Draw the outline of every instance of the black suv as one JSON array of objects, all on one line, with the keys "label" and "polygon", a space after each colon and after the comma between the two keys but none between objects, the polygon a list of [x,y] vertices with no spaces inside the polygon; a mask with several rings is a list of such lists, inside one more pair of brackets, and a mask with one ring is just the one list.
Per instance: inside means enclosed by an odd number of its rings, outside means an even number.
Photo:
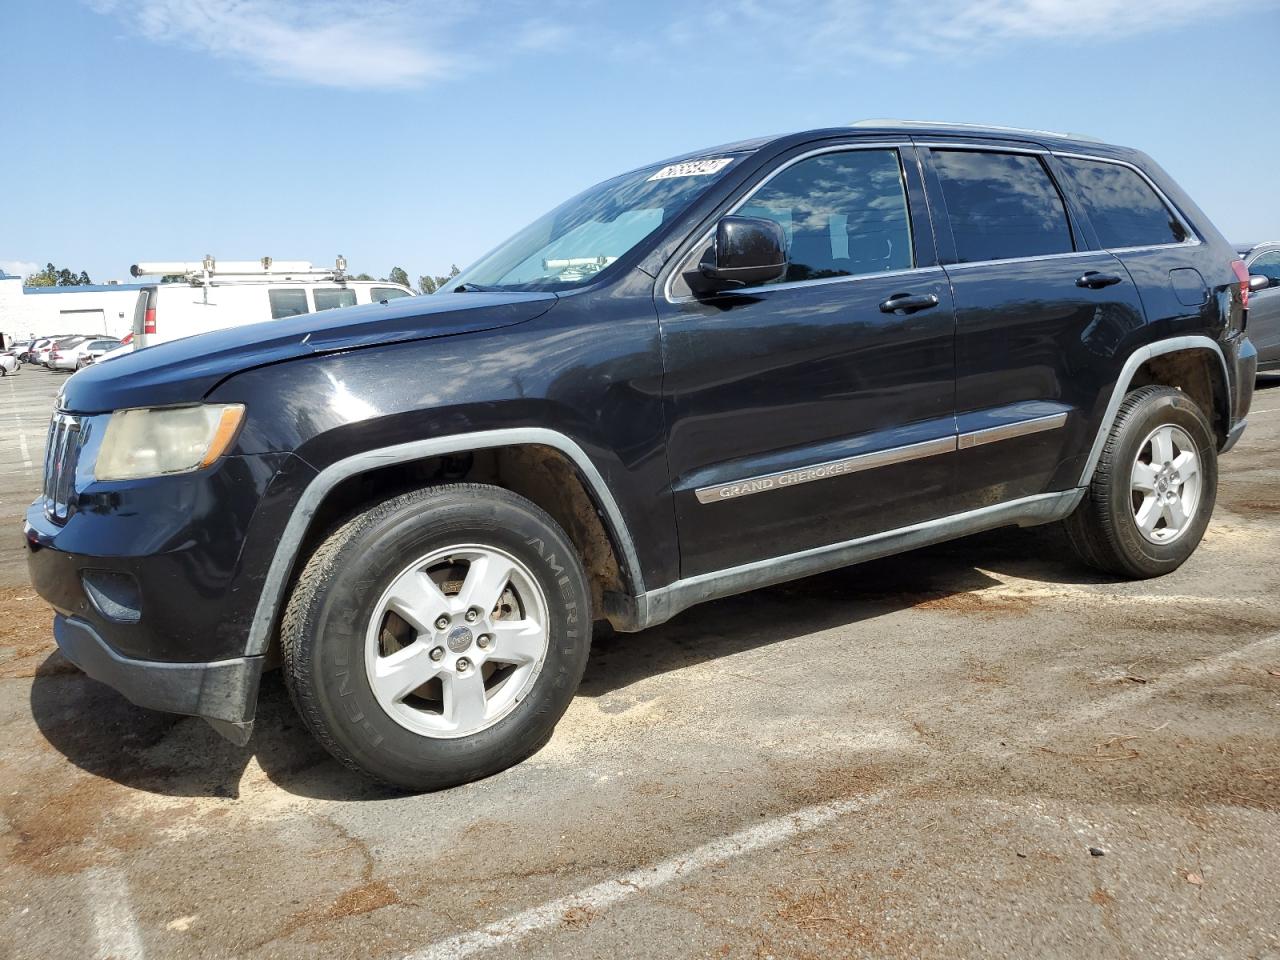
[{"label": "black suv", "polygon": [[32,581],[57,612],[54,633],[66,657],[142,706],[203,717],[238,743],[250,737],[261,671],[279,662],[304,722],[335,756],[383,781],[419,789],[484,777],[527,756],[549,738],[585,668],[594,620],[637,632],[700,602],[1003,525],[1061,522],[1083,560],[1119,576],[1147,578],[1175,570],[1195,549],[1214,509],[1218,457],[1239,439],[1250,403],[1257,355],[1244,333],[1245,266],[1193,201],[1145,154],[1048,132],[882,122],[738,143],[636,170],[585,191],[500,245],[438,294],[224,330],[151,348],[80,372],[67,381],[51,426],[43,491],[24,524]]}]

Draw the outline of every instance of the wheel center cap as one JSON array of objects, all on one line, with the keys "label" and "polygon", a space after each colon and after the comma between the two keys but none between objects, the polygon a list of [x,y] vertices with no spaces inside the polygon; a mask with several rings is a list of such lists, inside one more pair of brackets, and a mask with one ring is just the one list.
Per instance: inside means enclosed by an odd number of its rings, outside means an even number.
[{"label": "wheel center cap", "polygon": [[460,653],[468,649],[473,641],[473,634],[470,627],[459,625],[450,630],[446,638],[446,644],[451,652]]}]

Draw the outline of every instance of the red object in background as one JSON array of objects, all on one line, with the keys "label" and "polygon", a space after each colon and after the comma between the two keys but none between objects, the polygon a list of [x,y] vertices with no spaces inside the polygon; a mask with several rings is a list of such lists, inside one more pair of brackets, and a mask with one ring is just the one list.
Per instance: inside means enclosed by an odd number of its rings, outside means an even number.
[{"label": "red object in background", "polygon": [[1250,292],[1249,283],[1250,276],[1247,268],[1243,261],[1236,259],[1231,262],[1231,267],[1240,284],[1242,299],[1242,307],[1247,310],[1249,303],[1249,296]]}]

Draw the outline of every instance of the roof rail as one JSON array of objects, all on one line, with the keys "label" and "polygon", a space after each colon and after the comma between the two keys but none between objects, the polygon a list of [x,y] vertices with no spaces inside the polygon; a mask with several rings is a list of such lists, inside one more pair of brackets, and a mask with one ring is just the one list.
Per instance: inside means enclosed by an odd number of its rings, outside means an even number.
[{"label": "roof rail", "polygon": [[1058,138],[1096,142],[1103,142],[1097,138],[1087,135],[1065,132],[1008,126],[940,121],[925,121],[894,119],[864,119],[851,122],[850,127],[886,127],[908,129],[941,129],[968,132],[995,131],[1013,133],[1050,136]]}]

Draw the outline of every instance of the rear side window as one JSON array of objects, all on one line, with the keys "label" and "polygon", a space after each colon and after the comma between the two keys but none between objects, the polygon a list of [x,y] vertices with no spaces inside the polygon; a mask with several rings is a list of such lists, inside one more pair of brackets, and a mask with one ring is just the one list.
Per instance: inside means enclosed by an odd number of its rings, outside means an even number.
[{"label": "rear side window", "polygon": [[399,298],[410,296],[408,292],[395,287],[372,287],[370,290],[370,296],[371,302],[378,302],[384,300],[393,300]]},{"label": "rear side window", "polygon": [[300,288],[286,288],[268,290],[271,313],[272,319],[279,319],[309,313],[308,309],[305,290]]},{"label": "rear side window", "polygon": [[1097,234],[1102,247],[1111,249],[1180,243],[1188,239],[1186,230],[1145,179],[1131,168],[1113,163],[1072,158],[1058,158],[1074,182],[1084,209]]},{"label": "rear side window", "polygon": [[933,154],[960,263],[1041,256],[1071,252],[1075,249],[1063,199],[1039,156],[969,151],[934,150]]},{"label": "rear side window", "polygon": [[907,269],[914,265],[906,194],[901,166],[896,150],[861,150],[817,155],[792,165],[764,184],[737,212],[741,216],[765,218],[778,222],[786,234],[790,264],[788,272],[779,283]]},{"label": "rear side window", "polygon": [[354,290],[346,289],[314,289],[313,294],[316,311],[352,306],[356,305],[356,294]]}]

